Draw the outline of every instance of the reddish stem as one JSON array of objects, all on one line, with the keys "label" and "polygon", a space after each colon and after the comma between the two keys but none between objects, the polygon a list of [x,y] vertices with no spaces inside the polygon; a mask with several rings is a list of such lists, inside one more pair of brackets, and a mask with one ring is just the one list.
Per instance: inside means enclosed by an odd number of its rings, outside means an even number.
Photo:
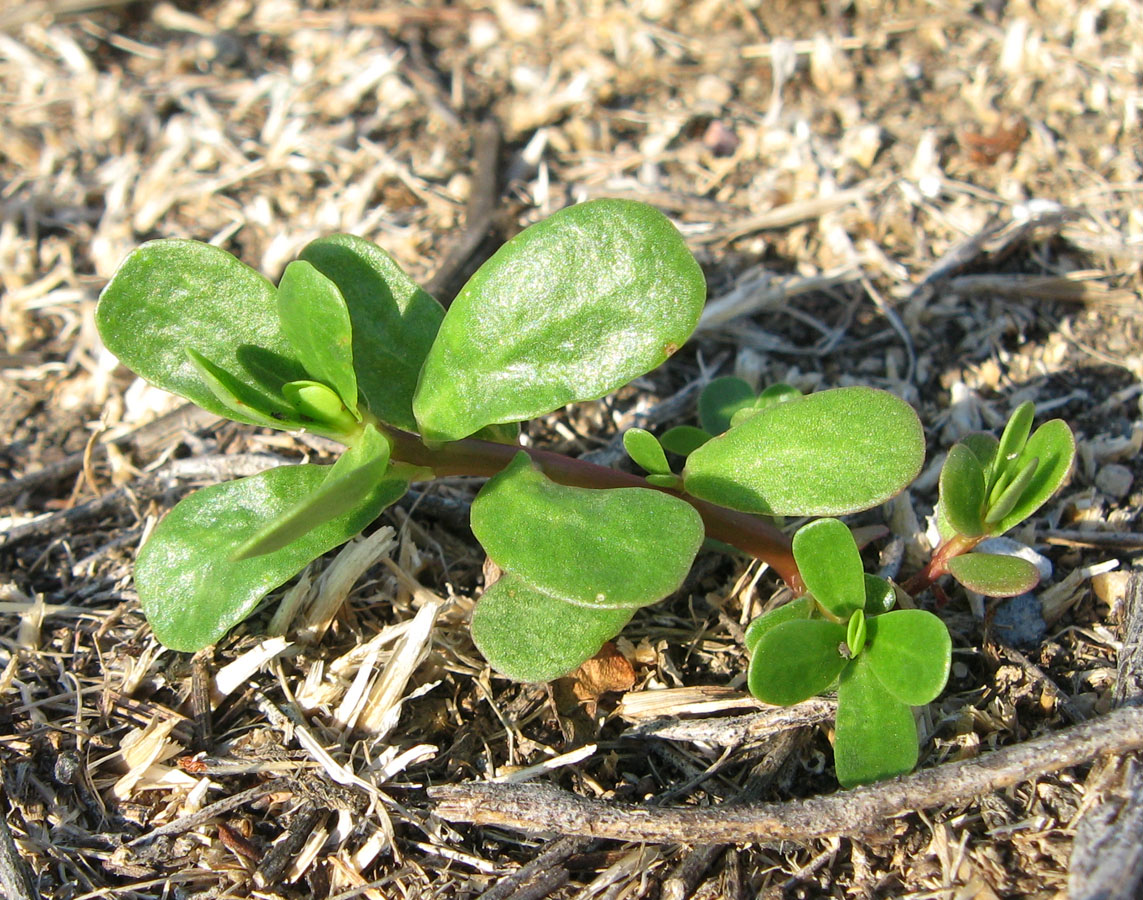
[{"label": "reddish stem", "polygon": [[958,534],[941,544],[933,554],[926,566],[914,575],[902,586],[909,595],[915,596],[932,585],[935,581],[948,572],[948,561],[954,557],[970,552],[985,536],[971,537]]},{"label": "reddish stem", "polygon": [[437,477],[460,475],[490,477],[501,471],[521,451],[527,452],[549,478],[563,485],[596,489],[635,487],[656,490],[678,497],[696,509],[702,518],[708,537],[731,545],[768,564],[798,593],[804,591],[804,585],[792,554],[790,537],[761,518],[720,507],[678,491],[651,485],[642,477],[548,451],[469,438],[432,447],[426,446],[417,435],[381,425],[392,443],[391,457],[395,460],[431,469]]}]

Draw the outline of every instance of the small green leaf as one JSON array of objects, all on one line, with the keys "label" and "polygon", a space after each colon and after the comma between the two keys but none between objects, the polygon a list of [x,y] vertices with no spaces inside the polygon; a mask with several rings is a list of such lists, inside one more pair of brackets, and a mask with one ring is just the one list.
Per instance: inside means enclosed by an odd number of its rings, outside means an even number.
[{"label": "small green leaf", "polygon": [[892,584],[888,581],[877,576],[865,573],[864,577],[865,587],[865,599],[864,610],[867,615],[874,616],[887,612],[893,608],[896,603],[896,593]]},{"label": "small green leaf", "polygon": [[371,242],[351,235],[339,234],[315,240],[302,250],[300,256],[336,285],[345,301],[352,325],[352,355],[359,395],[373,414],[383,421],[407,430],[418,430],[411,406],[420,371],[444,316],[444,308],[406,275],[388,254]]},{"label": "small green leaf", "polygon": [[817,520],[802,527],[793,537],[793,554],[807,589],[822,606],[840,620],[845,621],[857,610],[865,605],[865,586],[863,566],[858,548],[850,530],[837,519],[827,518]]},{"label": "small green leaf", "polygon": [[389,457],[389,442],[370,424],[365,429],[357,445],[345,451],[333,466],[329,467],[328,474],[320,486],[278,517],[268,522],[233,552],[231,559],[235,561],[270,553],[293,542],[315,527],[351,512],[368,497],[372,503],[383,502],[386,507],[404,495],[408,488],[408,481],[398,477],[385,478]]},{"label": "small green leaf", "polygon": [[310,530],[288,545],[260,557],[232,562],[232,553],[268,522],[281,516],[324,482],[330,467],[300,465],[279,467],[256,475],[204,488],[185,498],[161,521],[137,557],[135,582],[141,606],[158,641],[174,650],[195,651],[213,643],[249,615],[267,593],[293,577],[312,560],[356,535],[379,514],[388,498],[382,487],[364,496],[355,508]]},{"label": "small green leaf", "polygon": [[519,445],[520,423],[501,423],[503,424],[488,425],[473,434],[473,438],[485,440],[508,445]]},{"label": "small green leaf", "polygon": [[730,420],[730,428],[736,427],[756,415],[761,409],[753,405],[736,410]]},{"label": "small green leaf", "polygon": [[713,435],[721,434],[730,428],[731,420],[735,413],[742,409],[753,408],[756,398],[755,392],[745,380],[734,376],[724,376],[711,380],[703,390],[698,401],[698,409],[700,424],[705,431]]},{"label": "small green leaf", "polygon": [[839,686],[834,749],[836,774],[841,785],[847,788],[907,773],[915,767],[919,755],[917,730],[910,707],[885,690],[874,673],[868,650],[849,664],[841,674]]},{"label": "small green leaf", "polygon": [[1044,423],[1034,432],[1016,461],[1016,469],[1022,468],[1030,459],[1038,459],[1033,477],[1010,512],[991,529],[992,534],[1003,534],[1032,515],[1055,494],[1068,475],[1075,455],[1075,442],[1073,434],[1066,423],[1057,419]]},{"label": "small green leaf", "polygon": [[984,520],[986,525],[990,526],[994,525],[1010,513],[1025,492],[1035,476],[1039,461],[1037,457],[1024,461],[1021,467],[1013,476],[996,499],[990,503],[989,508]]},{"label": "small green leaf", "polygon": [[788,383],[775,383],[765,388],[756,399],[754,405],[758,409],[763,409],[781,403],[796,399],[802,399],[803,393]]},{"label": "small green leaf", "polygon": [[257,425],[264,422],[235,412],[217,398],[185,351],[190,348],[260,396],[278,397],[282,383],[308,377],[281,328],[277,311],[276,290],[268,280],[224,251],[208,244],[182,240],[160,240],[143,244],[126,258],[102,293],[96,312],[96,323],[104,343],[120,361],[152,384],[177,394],[218,415]]},{"label": "small green leaf", "polygon": [[646,471],[654,475],[670,475],[671,471],[663,449],[658,440],[650,432],[640,428],[630,428],[623,434],[623,444],[630,458],[638,465]]},{"label": "small green leaf", "polygon": [[357,383],[353,365],[351,321],[346,303],[336,285],[309,263],[299,260],[288,264],[278,286],[277,304],[282,329],[310,376],[332,388],[355,418],[361,420],[357,410]]},{"label": "small green leaf", "polygon": [[842,651],[846,636],[845,626],[820,619],[791,619],[766,630],[755,643],[748,674],[748,687],[753,695],[764,702],[781,706],[790,706],[828,689],[848,662]]},{"label": "small green leaf", "polygon": [[339,396],[330,388],[323,384],[308,379],[286,383],[282,388],[283,394],[297,412],[307,419],[337,434],[348,434],[356,430],[357,422],[353,414],[345,408]]},{"label": "small green leaf", "polygon": [[515,680],[523,682],[547,682],[567,674],[598,653],[604,643],[618,634],[635,613],[633,609],[586,608],[561,601],[531,586],[513,575],[505,574],[480,597],[472,614],[471,631],[476,646],[495,670]]},{"label": "small green leaf", "polygon": [[846,387],[822,392],[772,406],[694,451],[688,458],[684,474],[686,490],[694,496],[738,510],[773,515],[837,515],[863,510],[884,502],[907,486],[919,473],[924,457],[924,438],[918,418],[910,406],[888,392],[862,387]]},{"label": "small green leaf", "polygon": [[681,346],[696,326],[705,298],[704,275],[677,231],[664,215],[644,204],[618,200],[598,200],[567,208],[518,234],[479,269],[453,302],[425,361],[413,405],[423,435],[431,441],[458,440],[491,423],[532,419],[572,402],[596,399],[658,366]]},{"label": "small green leaf", "polygon": [[990,492],[1012,461],[1017,458],[1027,442],[1035,414],[1035,405],[1031,401],[1020,404],[1012,413],[1001,436],[988,482]]},{"label": "small green leaf", "polygon": [[527,454],[521,451],[507,467],[484,485],[471,508],[471,529],[490,557],[502,568],[557,599],[582,606],[601,608],[631,608],[655,603],[680,587],[703,541],[704,529],[700,516],[687,502],[660,492],[642,488],[590,489],[558,485],[535,468]]},{"label": "small green leaf", "polygon": [[991,471],[999,444],[998,439],[992,434],[985,432],[971,432],[964,437],[956,444],[966,447],[975,454],[982,469],[986,473]]},{"label": "small green leaf", "polygon": [[660,438],[661,445],[668,451],[685,457],[711,439],[712,435],[700,428],[685,425],[670,428]]},{"label": "small green leaf", "polygon": [[977,455],[964,443],[957,443],[951,448],[940,473],[939,492],[939,502],[949,524],[957,533],[970,537],[978,536],[984,533],[984,523],[981,518],[985,499],[986,475]]},{"label": "small green leaf", "polygon": [[217,399],[228,411],[228,417],[244,422],[278,429],[303,428],[305,423],[284,398],[272,396],[246,384],[210,361],[192,348],[186,348],[186,354],[203,382]]},{"label": "small green leaf", "polygon": [[813,599],[806,594],[753,619],[747,627],[744,642],[748,653],[753,653],[756,646],[762,635],[778,624],[796,619],[809,619],[814,609]]},{"label": "small green leaf", "polygon": [[866,652],[869,665],[885,689],[900,701],[911,706],[925,705],[935,699],[946,686],[951,664],[951,638],[943,620],[924,610],[910,609],[892,611],[869,619]]},{"label": "small green leaf", "polygon": [[863,610],[859,608],[851,616],[846,629],[846,642],[850,658],[859,655],[866,646],[868,628]]},{"label": "small green leaf", "polygon": [[682,477],[674,474],[651,474],[646,476],[646,481],[653,486],[673,490],[682,490]]},{"label": "small green leaf", "polygon": [[948,571],[962,586],[981,594],[997,597],[1015,596],[1031,590],[1039,581],[1039,573],[1032,563],[1019,557],[973,552],[951,558],[947,564]]}]

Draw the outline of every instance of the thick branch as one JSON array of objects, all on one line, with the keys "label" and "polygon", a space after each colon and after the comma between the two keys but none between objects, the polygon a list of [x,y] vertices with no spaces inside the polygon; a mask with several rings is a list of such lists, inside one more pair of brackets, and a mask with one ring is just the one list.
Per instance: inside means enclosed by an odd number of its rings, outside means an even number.
[{"label": "thick branch", "polygon": [[667,809],[590,800],[547,785],[509,785],[482,783],[429,788],[429,796],[437,802],[435,813],[447,821],[493,825],[522,831],[659,843],[756,842],[778,840],[802,840],[831,835],[868,833],[883,828],[886,820],[902,813],[956,803],[1046,774],[1090,761],[1101,754],[1122,753],[1143,748],[1143,707],[1125,707],[1090,721],[972,759],[949,763],[885,782],[801,801],[700,808]]}]

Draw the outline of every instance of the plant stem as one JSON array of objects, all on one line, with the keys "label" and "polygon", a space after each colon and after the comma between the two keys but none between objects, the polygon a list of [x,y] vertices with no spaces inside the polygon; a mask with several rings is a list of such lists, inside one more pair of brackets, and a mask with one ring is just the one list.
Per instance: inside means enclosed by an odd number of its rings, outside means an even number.
[{"label": "plant stem", "polygon": [[954,557],[971,551],[986,536],[970,537],[958,534],[941,544],[933,554],[926,566],[910,578],[902,587],[908,594],[915,596],[932,585],[939,578],[948,572],[947,562]]},{"label": "plant stem", "polygon": [[634,487],[659,491],[680,498],[691,506],[701,515],[708,537],[728,544],[770,565],[796,593],[804,592],[804,585],[792,554],[789,537],[761,518],[721,507],[690,496],[677,490],[652,486],[642,477],[549,451],[470,438],[429,447],[416,435],[378,423],[377,427],[385,433],[392,445],[391,459],[431,469],[436,477],[460,475],[490,477],[502,471],[520,451],[526,452],[548,477],[559,484],[595,489]]}]

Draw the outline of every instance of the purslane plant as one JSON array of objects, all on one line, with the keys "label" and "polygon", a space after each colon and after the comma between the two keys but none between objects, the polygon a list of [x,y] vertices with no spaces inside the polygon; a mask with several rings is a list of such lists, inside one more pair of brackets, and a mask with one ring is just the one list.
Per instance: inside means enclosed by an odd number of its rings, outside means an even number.
[{"label": "purslane plant", "polygon": [[[154,241],[129,255],[101,296],[96,321],[107,347],[144,379],[238,422],[325,435],[347,448],[332,466],[292,465],[200,490],[180,502],[158,525],[138,556],[135,577],[140,602],[158,640],[176,650],[194,651],[215,642],[312,560],[355,535],[417,482],[455,474],[487,477],[472,506],[472,531],[504,574],[482,594],[471,621],[474,640],[494,668],[518,680],[545,681],[573,670],[619,632],[636,610],[678,590],[706,536],[766,561],[799,594],[809,586],[803,571],[829,569],[828,553],[812,564],[766,516],[840,516],[878,505],[905,488],[921,469],[925,447],[919,420],[907,404],[885,391],[853,386],[803,396],[783,385],[754,396],[734,379],[716,379],[703,394],[699,428],[686,426],[657,437],[636,429],[623,436],[630,457],[649,473],[642,477],[518,444],[519,424],[574,402],[598,399],[660,365],[691,335],[705,300],[704,275],[675,228],[656,210],[633,201],[601,200],[570,207],[527,229],[499,250],[468,282],[447,312],[374,244],[345,234],[319,239],[305,247],[276,286],[217,247],[190,241]],[[1014,439],[988,462],[981,535],[1030,506],[1021,499],[998,519],[994,514],[1020,486],[1041,491],[1053,480],[1025,476],[1024,444]],[[949,531],[949,551],[925,577],[956,571],[955,559],[975,545]],[[672,471],[663,448],[686,458],[680,472]],[[972,524],[958,502],[950,529]],[[1031,444],[1037,472],[1044,457],[1033,435]]]}]

